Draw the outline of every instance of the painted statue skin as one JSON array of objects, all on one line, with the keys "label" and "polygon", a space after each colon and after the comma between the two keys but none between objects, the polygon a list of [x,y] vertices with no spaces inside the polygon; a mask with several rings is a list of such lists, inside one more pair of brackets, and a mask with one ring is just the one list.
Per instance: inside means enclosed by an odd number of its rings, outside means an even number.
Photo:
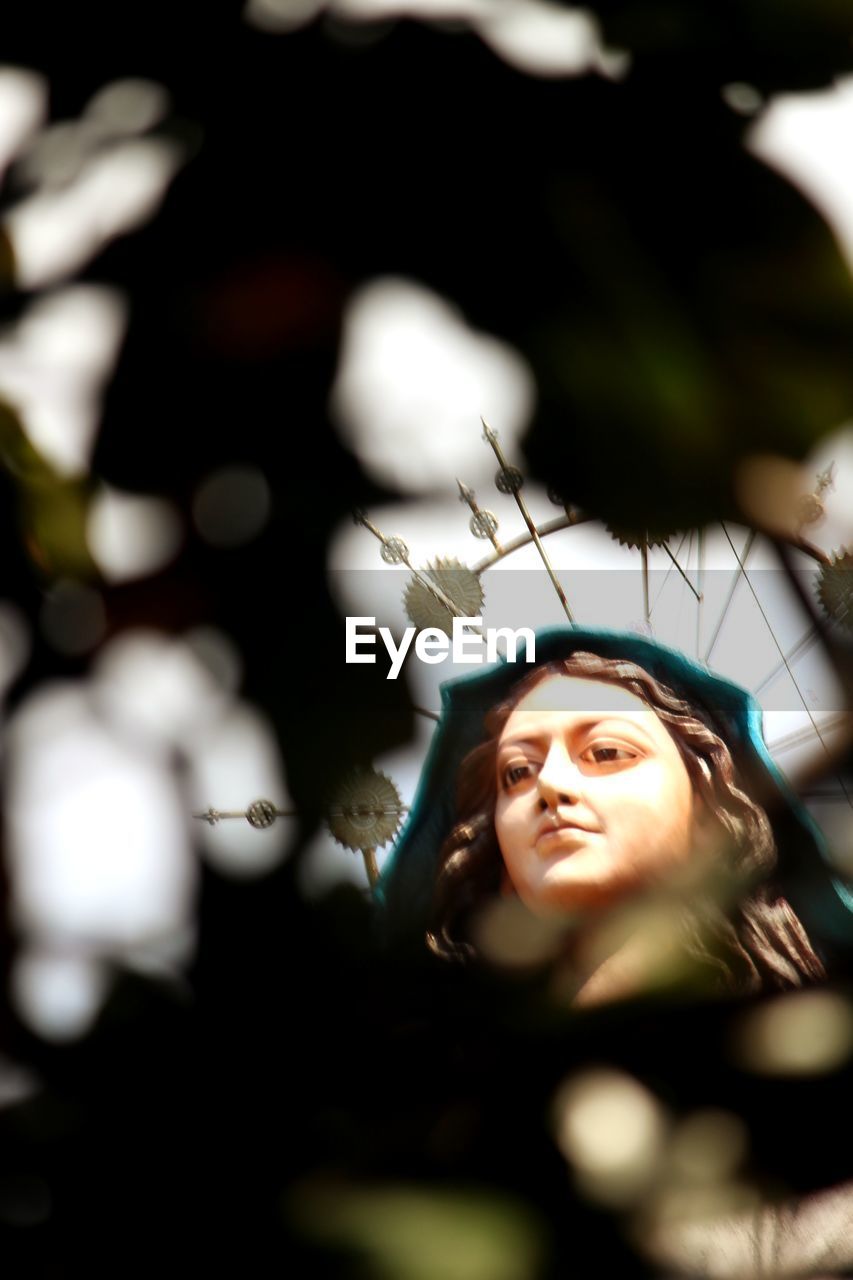
[{"label": "painted statue skin", "polygon": [[672,736],[648,705],[626,689],[576,676],[553,675],[536,686],[516,705],[500,737],[497,756],[495,831],[509,878],[520,898],[534,911],[605,908],[682,866],[694,853],[697,804],[687,770]]}]

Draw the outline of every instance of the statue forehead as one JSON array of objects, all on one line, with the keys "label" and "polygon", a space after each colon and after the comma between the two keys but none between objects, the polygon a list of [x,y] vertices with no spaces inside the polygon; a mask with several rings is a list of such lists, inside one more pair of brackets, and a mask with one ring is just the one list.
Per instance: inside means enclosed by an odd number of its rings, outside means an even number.
[{"label": "statue forehead", "polygon": [[510,719],[520,715],[547,712],[575,712],[587,714],[598,714],[639,715],[657,717],[655,713],[644,700],[621,685],[582,676],[554,674],[544,679],[525,695],[514,709]]}]

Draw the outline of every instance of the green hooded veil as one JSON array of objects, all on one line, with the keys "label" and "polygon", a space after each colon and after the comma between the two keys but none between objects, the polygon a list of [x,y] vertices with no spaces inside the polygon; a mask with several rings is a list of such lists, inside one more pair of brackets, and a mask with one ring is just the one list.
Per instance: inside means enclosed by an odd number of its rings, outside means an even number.
[{"label": "green hooded veil", "polygon": [[773,879],[805,926],[814,946],[827,964],[853,955],[853,894],[830,865],[828,849],[817,826],[770,756],[762,735],[762,709],[750,693],[677,652],[639,634],[578,627],[558,627],[539,632],[535,638],[535,664],[527,664],[522,647],[514,664],[504,660],[441,686],[442,710],[409,817],[386,863],[376,892],[385,935],[391,940],[423,935],[429,923],[439,852],[456,819],[456,781],[462,759],[487,737],[483,723],[489,709],[506,699],[512,687],[536,666],[563,659],[580,650],[637,664],[692,705],[729,748],[745,791],[765,807],[778,848],[778,865]]}]

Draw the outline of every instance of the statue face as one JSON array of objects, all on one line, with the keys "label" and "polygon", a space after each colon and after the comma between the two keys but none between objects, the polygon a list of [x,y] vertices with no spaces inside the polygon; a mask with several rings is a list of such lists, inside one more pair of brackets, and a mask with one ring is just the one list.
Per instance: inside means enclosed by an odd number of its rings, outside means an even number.
[{"label": "statue face", "polygon": [[580,677],[554,675],[544,680],[522,699],[509,717],[498,744],[496,834],[510,881],[528,908],[544,912],[604,907],[651,885],[684,864],[691,854],[695,804],[691,780],[674,740],[654,711],[642,700],[622,687]]}]

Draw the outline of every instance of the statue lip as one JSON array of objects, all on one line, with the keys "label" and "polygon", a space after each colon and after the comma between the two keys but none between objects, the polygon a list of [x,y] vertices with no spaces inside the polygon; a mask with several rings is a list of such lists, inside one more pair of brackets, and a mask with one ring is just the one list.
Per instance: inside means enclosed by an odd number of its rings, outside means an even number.
[{"label": "statue lip", "polygon": [[567,820],[554,815],[547,815],[540,824],[536,834],[536,844],[546,837],[554,835],[564,831],[573,831],[584,834],[601,834],[600,829],[574,820]]}]

